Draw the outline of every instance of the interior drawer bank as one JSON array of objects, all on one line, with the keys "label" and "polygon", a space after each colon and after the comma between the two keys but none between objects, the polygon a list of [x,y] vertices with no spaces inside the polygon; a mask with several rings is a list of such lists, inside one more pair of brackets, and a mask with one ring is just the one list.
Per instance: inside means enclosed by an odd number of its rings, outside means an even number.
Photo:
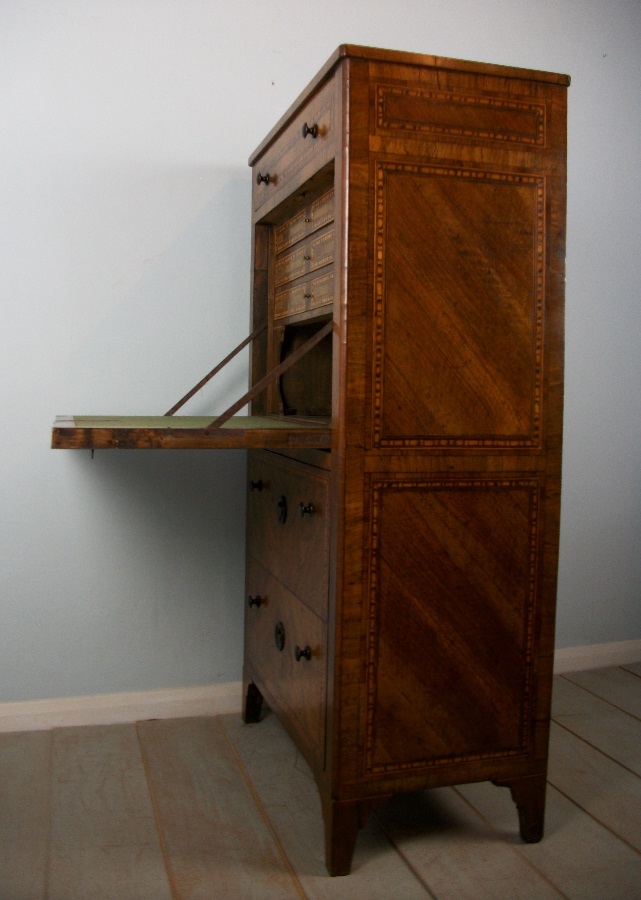
[{"label": "interior drawer bank", "polygon": [[321,86],[287,123],[276,127],[250,158],[254,183],[253,196],[253,209],[265,214],[279,202],[307,180],[334,157],[336,135],[339,130],[336,118],[338,111],[335,80],[332,78]]},{"label": "interior drawer bank", "polygon": [[310,465],[263,451],[254,451],[249,453],[248,468],[249,485],[247,513],[247,551],[318,615],[326,619],[328,589],[329,516],[328,503],[328,472]]}]

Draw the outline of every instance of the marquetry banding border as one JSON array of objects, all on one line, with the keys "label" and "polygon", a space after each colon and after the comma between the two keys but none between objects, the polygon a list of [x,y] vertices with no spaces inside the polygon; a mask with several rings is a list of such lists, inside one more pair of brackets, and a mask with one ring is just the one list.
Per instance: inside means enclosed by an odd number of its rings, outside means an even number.
[{"label": "marquetry banding border", "polygon": [[[545,105],[483,95],[436,90],[423,90],[383,84],[377,84],[376,89],[376,124],[378,130],[396,131],[404,134],[450,136],[538,146],[544,146],[546,138],[546,109]],[[405,119],[393,117],[388,111],[387,100],[392,97],[404,97],[432,105],[435,110],[440,106],[457,107],[471,107],[478,111],[485,111],[489,114],[487,127],[418,121],[414,117]],[[515,113],[523,115],[525,121],[528,117],[532,124],[532,135],[526,131],[513,131],[490,125],[492,111]]]},{"label": "marquetry banding border", "polygon": [[[524,175],[508,172],[495,172],[446,166],[409,164],[378,161],[376,165],[375,196],[375,240],[376,244],[374,314],[372,440],[373,448],[454,449],[540,449],[542,438],[542,400],[544,337],[545,278],[545,244],[546,222],[545,208],[546,180],[544,175]],[[385,436],[383,430],[385,321],[386,247],[386,179],[388,174],[403,173],[508,185],[531,185],[535,193],[535,221],[533,286],[534,298],[534,340],[532,414],[532,427],[528,435],[483,435],[463,437],[459,435],[407,435]]]},{"label": "marquetry banding border", "polygon": [[[479,760],[503,759],[528,755],[532,739],[531,726],[533,698],[533,665],[535,649],[535,630],[537,590],[537,564],[542,484],[536,479],[517,479],[473,478],[462,480],[378,479],[372,476],[369,487],[370,492],[368,598],[366,632],[366,700],[364,772],[365,776],[409,772]],[[376,764],[374,760],[377,696],[377,672],[379,632],[378,604],[380,544],[380,519],[383,493],[387,491],[502,491],[506,490],[528,491],[530,495],[529,540],[529,580],[524,615],[523,699],[519,727],[520,736],[517,746],[490,753],[432,757],[405,763]]]}]

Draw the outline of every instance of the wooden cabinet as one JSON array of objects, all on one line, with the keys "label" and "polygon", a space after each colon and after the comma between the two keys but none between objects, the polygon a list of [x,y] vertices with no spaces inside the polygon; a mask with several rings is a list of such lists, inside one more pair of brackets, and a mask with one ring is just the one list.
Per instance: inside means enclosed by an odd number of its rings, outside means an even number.
[{"label": "wooden cabinet", "polygon": [[331,448],[252,450],[249,465],[244,717],[257,722],[263,697],[282,719],[312,767],[323,803],[328,871],[348,873],[359,827],[377,804],[394,793],[485,779],[510,788],[519,810],[521,834],[528,841],[540,840],[543,824],[552,667],[559,522],[562,413],[566,102],[566,76],[344,45],[329,61],[253,155],[252,328],[268,322],[252,352],[252,383],[257,383],[330,321],[333,331],[252,402],[254,414],[330,424]]},{"label": "wooden cabinet", "polygon": [[[244,720],[259,721],[263,697],[280,717],[314,770],[324,810],[327,867],[332,874],[348,873],[359,828],[376,805],[394,793],[486,779],[512,789],[524,840],[539,841],[543,827],[553,655],[560,502],[563,366],[566,104],[567,76],[352,46],[341,46],[253,154],[251,335],[237,350],[252,342],[250,391],[214,420],[173,415],[221,366],[217,367],[162,417],[60,417],[52,431],[54,448],[249,448]],[[251,416],[235,415],[249,401]]]}]

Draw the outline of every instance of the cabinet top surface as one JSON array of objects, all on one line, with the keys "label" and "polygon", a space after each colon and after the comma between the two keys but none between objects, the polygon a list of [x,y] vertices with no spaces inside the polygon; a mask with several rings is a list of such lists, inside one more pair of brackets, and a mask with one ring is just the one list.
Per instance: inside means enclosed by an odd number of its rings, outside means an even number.
[{"label": "cabinet top surface", "polygon": [[251,167],[258,158],[304,102],[332,72],[339,65],[346,59],[351,59],[460,72],[548,83],[567,87],[570,83],[570,77],[564,74],[496,64],[484,63],[405,51],[399,51],[348,44],[342,44],[334,52],[248,159]]}]

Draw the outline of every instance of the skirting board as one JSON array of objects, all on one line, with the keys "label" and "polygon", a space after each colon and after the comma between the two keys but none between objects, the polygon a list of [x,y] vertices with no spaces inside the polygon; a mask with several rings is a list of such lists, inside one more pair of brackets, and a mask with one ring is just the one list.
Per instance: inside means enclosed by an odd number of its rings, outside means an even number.
[{"label": "skirting board", "polygon": [[555,653],[554,664],[554,674],[560,674],[610,666],[622,666],[634,663],[641,662],[641,639],[634,639],[625,641],[581,646],[557,649]]},{"label": "skirting board", "polygon": [[164,719],[197,716],[211,716],[228,713],[240,714],[242,702],[242,682],[233,682],[205,686],[138,692],[18,702],[0,703],[0,732],[43,730],[59,727],[129,723],[149,719]]},{"label": "skirting board", "polygon": [[[59,727],[128,723],[153,718],[164,719],[194,716],[210,716],[227,713],[240,715],[242,700],[242,685],[240,681],[206,686],[150,691],[20,702],[0,703],[0,732],[43,730]],[[554,664],[555,674],[641,662],[641,639],[557,649]]]}]

